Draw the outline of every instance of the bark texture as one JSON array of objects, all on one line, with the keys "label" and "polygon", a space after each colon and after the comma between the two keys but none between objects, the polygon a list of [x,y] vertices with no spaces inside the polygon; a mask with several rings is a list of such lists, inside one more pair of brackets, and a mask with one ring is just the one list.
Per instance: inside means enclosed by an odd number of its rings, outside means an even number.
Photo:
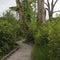
[{"label": "bark texture", "polygon": [[44,14],[45,16],[44,11],[44,0],[38,0],[38,17],[39,21],[44,22],[45,18],[44,20],[45,17]]}]

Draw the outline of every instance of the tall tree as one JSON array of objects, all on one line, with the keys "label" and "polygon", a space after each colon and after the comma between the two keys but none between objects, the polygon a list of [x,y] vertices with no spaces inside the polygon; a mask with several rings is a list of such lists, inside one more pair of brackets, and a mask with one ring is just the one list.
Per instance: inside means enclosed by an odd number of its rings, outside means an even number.
[{"label": "tall tree", "polygon": [[24,23],[23,22],[22,10],[20,0],[16,0],[16,3],[19,16],[20,23]]},{"label": "tall tree", "polygon": [[[49,0],[47,0],[47,3],[45,3],[47,7],[46,9],[47,9],[49,17],[49,19],[52,18],[53,14],[53,13],[58,12],[56,11],[54,12],[54,8],[56,4],[58,1],[59,0],[52,0],[51,5],[50,4]],[[51,7],[50,8],[50,6],[51,6]]]},{"label": "tall tree", "polygon": [[44,22],[45,19],[43,18],[45,18],[44,13],[44,0],[38,0],[38,19],[42,22]]}]

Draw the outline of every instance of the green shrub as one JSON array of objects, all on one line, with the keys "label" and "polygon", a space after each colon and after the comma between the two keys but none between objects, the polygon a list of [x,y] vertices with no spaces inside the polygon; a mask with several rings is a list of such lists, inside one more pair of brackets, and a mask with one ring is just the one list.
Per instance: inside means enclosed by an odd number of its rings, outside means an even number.
[{"label": "green shrub", "polygon": [[44,47],[40,46],[42,47],[35,45],[34,44],[33,50],[31,56],[32,60],[49,60],[48,57],[48,47],[46,46],[42,46]]},{"label": "green shrub", "polygon": [[7,22],[12,24],[13,26],[14,31],[16,36],[16,40],[20,39],[20,37],[22,34],[22,30],[19,22],[9,10],[9,12],[7,11],[5,15],[4,13],[3,19],[4,21],[7,20]]},{"label": "green shrub", "polygon": [[6,54],[11,51],[11,50],[15,48],[15,43],[19,36],[20,36],[19,31],[20,33],[19,29],[20,31],[20,25],[18,24],[14,24],[17,26],[15,26],[7,21],[8,20],[0,20],[0,56],[2,56]]},{"label": "green shrub", "polygon": [[13,46],[15,42],[14,39],[15,35],[13,35],[13,26],[9,23],[6,21],[1,20],[0,23],[0,48],[2,53],[5,53],[5,50],[7,53],[7,46],[8,48],[10,44],[11,48]]},{"label": "green shrub", "polygon": [[30,43],[34,43],[34,36],[32,31],[28,30],[28,32],[26,32],[26,34],[25,39],[26,37],[26,42]]},{"label": "green shrub", "polygon": [[34,36],[35,36],[35,43],[32,53],[32,60],[60,60],[60,22],[58,18],[57,20],[53,21],[55,20],[50,21],[52,22],[48,21],[40,26]]},{"label": "green shrub", "polygon": [[33,21],[29,24],[28,25],[28,29],[26,33],[25,32],[26,37],[25,35],[26,39],[26,42],[34,43],[34,38],[35,40],[34,35],[38,28],[38,22],[37,21]]}]

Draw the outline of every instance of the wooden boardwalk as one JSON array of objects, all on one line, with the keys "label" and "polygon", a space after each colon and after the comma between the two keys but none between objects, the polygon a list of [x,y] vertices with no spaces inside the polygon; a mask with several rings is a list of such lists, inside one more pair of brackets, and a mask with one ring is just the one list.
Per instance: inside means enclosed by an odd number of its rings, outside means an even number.
[{"label": "wooden boardwalk", "polygon": [[32,47],[31,46],[24,43],[21,42],[23,41],[19,41],[18,44],[22,47],[19,49],[9,57],[5,60],[31,60],[31,53]]}]

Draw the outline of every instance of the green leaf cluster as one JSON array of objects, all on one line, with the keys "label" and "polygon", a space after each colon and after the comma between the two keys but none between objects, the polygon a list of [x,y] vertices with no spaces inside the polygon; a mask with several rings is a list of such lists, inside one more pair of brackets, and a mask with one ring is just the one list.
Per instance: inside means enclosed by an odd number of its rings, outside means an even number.
[{"label": "green leaf cluster", "polygon": [[15,45],[17,40],[19,39],[22,33],[21,32],[20,25],[18,21],[14,18],[12,14],[8,13],[4,16],[4,19],[0,19],[0,55],[1,57],[10,52],[10,51],[16,47],[16,45]]},{"label": "green leaf cluster", "polygon": [[34,39],[35,42],[34,47],[32,53],[32,60],[60,60],[60,21],[58,17],[57,20],[54,21],[53,19],[50,21],[46,21],[46,23],[44,23],[39,27],[34,35],[35,37],[34,36],[35,40]]}]

